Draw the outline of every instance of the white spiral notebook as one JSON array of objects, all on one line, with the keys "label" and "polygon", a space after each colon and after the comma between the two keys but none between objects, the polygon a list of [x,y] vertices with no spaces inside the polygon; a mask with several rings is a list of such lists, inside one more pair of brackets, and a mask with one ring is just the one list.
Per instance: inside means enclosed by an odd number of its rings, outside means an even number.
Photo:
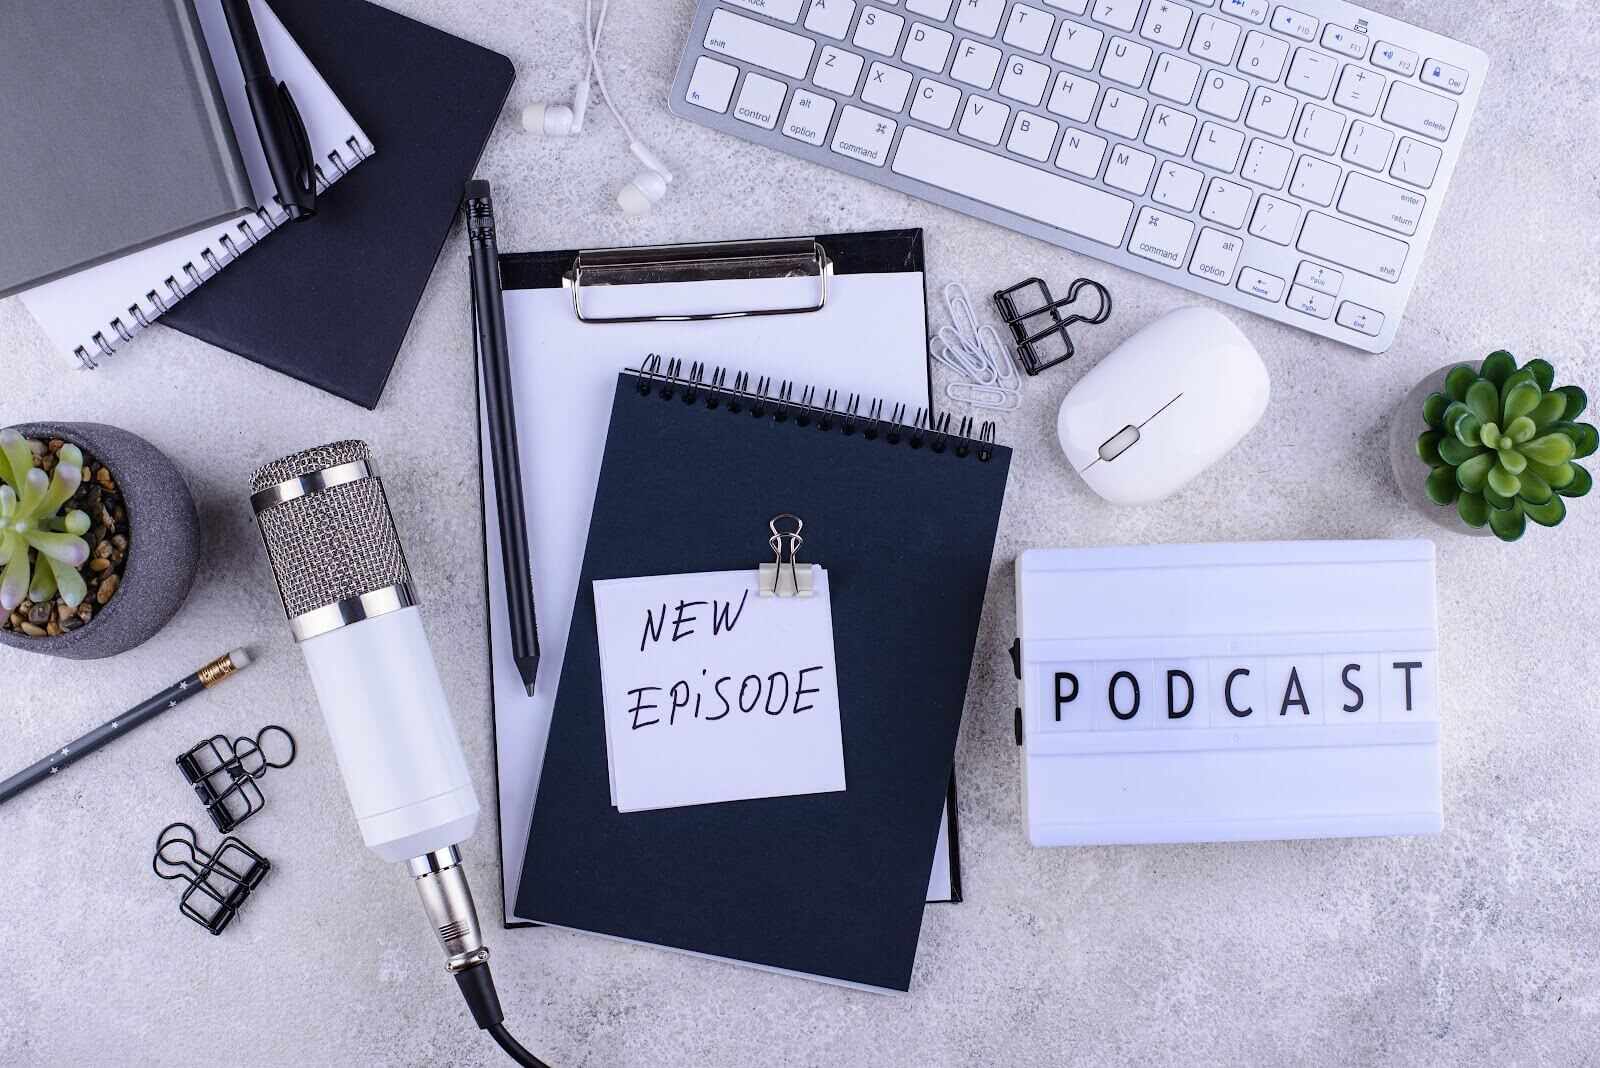
[{"label": "white spiral notebook", "polygon": [[[56,280],[22,293],[19,297],[59,350],[81,366],[93,369],[102,357],[114,354],[176,302],[199,287],[285,221],[245,94],[243,77],[220,0],[195,0],[195,6],[258,207],[220,224]],[[251,7],[274,77],[290,86],[317,160],[317,192],[321,193],[375,150],[374,146],[264,0],[251,0]]]}]

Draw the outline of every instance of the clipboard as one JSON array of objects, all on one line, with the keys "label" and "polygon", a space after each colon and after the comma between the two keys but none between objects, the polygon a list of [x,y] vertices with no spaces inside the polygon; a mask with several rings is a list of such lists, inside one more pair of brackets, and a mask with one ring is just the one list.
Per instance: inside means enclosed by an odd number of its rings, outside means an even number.
[{"label": "clipboard", "polygon": [[[500,259],[507,313],[543,657],[534,697],[526,696],[511,661],[498,538],[485,538],[503,916],[506,927],[530,925],[514,915],[514,904],[582,556],[616,374],[651,353],[749,371],[753,380],[795,378],[837,390],[842,405],[853,397],[880,397],[932,412],[922,230],[906,229],[789,238],[609,249],[506,253]],[[952,776],[935,867],[949,878],[929,881],[950,902],[961,901],[956,789]],[[846,353],[826,342],[839,334],[841,321],[860,326],[859,342]],[[484,463],[482,489],[487,531],[495,498],[491,465]],[[552,346],[582,350],[579,357],[546,350],[545,325],[563,338]],[[480,383],[480,446],[487,442]]]}]

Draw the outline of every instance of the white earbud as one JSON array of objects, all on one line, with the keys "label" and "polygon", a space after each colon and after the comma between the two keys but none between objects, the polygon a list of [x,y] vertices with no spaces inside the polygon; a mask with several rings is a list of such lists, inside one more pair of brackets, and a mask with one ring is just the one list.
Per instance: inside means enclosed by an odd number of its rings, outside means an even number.
[{"label": "white earbud", "polygon": [[637,217],[646,214],[665,196],[673,175],[653,152],[641,142],[633,141],[629,144],[630,152],[648,169],[635,177],[617,193],[617,203],[626,215]]},{"label": "white earbud", "polygon": [[522,123],[525,130],[536,135],[550,137],[566,137],[581,132],[590,94],[589,83],[587,79],[576,87],[572,105],[540,103],[529,104],[522,110]]}]

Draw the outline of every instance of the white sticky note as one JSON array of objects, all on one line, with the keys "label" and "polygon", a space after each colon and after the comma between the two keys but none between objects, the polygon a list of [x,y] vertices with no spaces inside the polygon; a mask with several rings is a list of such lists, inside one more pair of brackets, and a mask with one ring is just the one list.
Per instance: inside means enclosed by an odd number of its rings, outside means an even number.
[{"label": "white sticky note", "polygon": [[759,597],[756,569],[594,581],[612,802],[622,812],[843,790],[845,781],[829,590],[826,570],[815,567],[815,596],[797,598]]}]

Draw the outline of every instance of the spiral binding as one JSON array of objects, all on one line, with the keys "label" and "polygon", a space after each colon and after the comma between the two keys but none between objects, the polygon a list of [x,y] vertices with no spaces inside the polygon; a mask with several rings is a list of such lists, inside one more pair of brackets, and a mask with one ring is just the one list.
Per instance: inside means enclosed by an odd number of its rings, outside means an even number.
[{"label": "spiral binding", "polygon": [[735,372],[730,383],[727,368],[709,368],[702,361],[689,362],[652,353],[632,372],[639,378],[639,396],[678,401],[785,423],[860,436],[864,441],[878,441],[963,458],[974,456],[983,463],[991,459],[996,441],[996,424],[986,420],[979,427],[971,416],[964,416],[953,433],[950,428],[952,416],[947,412],[936,415],[920,405],[908,421],[906,404],[897,403],[885,413],[885,402],[853,392],[844,394],[829,388],[818,403],[815,387],[762,375],[753,380],[749,372]]},{"label": "spiral binding", "polygon": [[[144,294],[142,305],[138,300],[128,306],[126,316],[113,317],[104,329],[93,333],[87,344],[77,346],[73,352],[85,370],[98,368],[100,359],[112,355],[143,329],[286,221],[287,217],[275,192],[270,203],[235,223],[237,234],[225,231],[216,239],[221,251],[210,245],[201,250],[198,264],[192,260]],[[331,179],[326,176],[323,162],[314,166],[316,189],[319,196],[335,181],[372,154],[354,135],[346,139],[343,148],[327,152],[326,165],[335,173]]]}]

